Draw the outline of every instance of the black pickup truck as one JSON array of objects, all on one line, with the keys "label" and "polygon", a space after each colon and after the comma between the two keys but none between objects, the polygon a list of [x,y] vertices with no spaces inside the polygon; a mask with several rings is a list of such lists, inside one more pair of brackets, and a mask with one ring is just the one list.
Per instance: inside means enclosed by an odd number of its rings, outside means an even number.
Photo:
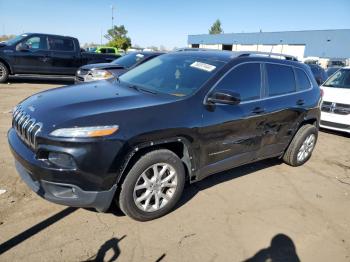
[{"label": "black pickup truck", "polygon": [[0,82],[6,82],[10,75],[31,74],[44,75],[74,75],[77,69],[81,66],[87,64],[110,62],[119,57],[115,55],[100,54],[85,52],[81,50],[78,39],[72,37],[46,34],[32,33],[27,33],[18,36],[5,42],[0,42]]}]

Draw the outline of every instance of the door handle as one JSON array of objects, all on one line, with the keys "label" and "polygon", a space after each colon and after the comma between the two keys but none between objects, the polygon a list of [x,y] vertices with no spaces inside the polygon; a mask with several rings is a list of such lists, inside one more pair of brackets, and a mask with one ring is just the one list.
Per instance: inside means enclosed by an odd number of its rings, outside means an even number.
[{"label": "door handle", "polygon": [[51,57],[50,56],[46,54],[47,55],[45,55],[42,57],[38,59],[45,63],[49,61]]},{"label": "door handle", "polygon": [[302,99],[298,99],[300,100],[297,100],[296,104],[299,105],[300,105],[300,106],[305,104],[305,101]]},{"label": "door handle", "polygon": [[265,109],[261,107],[255,107],[252,111],[253,114],[260,114],[265,112]]}]

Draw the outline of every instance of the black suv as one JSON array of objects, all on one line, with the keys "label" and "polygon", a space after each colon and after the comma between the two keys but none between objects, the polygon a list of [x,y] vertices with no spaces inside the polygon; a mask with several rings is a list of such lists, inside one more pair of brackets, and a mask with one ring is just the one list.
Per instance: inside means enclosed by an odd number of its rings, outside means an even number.
[{"label": "black suv", "polygon": [[184,51],[161,55],[127,72],[118,78],[59,88],[39,93],[28,98],[14,108],[12,128],[8,132],[9,143],[16,161],[16,167],[23,180],[39,195],[50,201],[64,205],[95,208],[100,211],[106,211],[114,199],[124,213],[137,220],[144,221],[159,217],[169,212],[180,198],[186,181],[193,183],[215,173],[267,158],[279,157],[292,166],[302,165],[310,158],[317,139],[320,114],[320,90],[308,66],[289,59],[275,59],[263,54],[239,53],[224,51]]}]

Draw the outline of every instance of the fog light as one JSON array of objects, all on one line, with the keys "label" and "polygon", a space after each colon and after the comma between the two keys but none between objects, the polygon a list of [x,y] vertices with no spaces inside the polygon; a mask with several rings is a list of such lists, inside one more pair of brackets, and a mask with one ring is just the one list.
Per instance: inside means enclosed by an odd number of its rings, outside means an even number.
[{"label": "fog light", "polygon": [[59,167],[69,169],[75,169],[76,167],[76,165],[74,159],[70,155],[63,153],[54,152],[50,152],[48,156],[48,160],[52,163]]}]

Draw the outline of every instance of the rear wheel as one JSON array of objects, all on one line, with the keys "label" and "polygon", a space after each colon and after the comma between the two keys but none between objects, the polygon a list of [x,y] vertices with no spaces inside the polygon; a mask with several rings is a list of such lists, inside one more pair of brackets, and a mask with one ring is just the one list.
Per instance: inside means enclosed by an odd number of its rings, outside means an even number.
[{"label": "rear wheel", "polygon": [[7,81],[9,75],[9,71],[5,64],[1,62],[0,63],[0,83],[3,83]]},{"label": "rear wheel", "polygon": [[318,135],[318,131],[316,127],[312,125],[308,124],[301,127],[296,134],[293,139],[286,151],[283,157],[284,162],[292,166],[299,166],[303,164],[309,160],[315,147]]},{"label": "rear wheel", "polygon": [[139,159],[131,169],[127,175],[122,185],[119,197],[119,205],[122,211],[127,215],[136,220],[143,221],[151,220],[167,214],[179,200],[183,191],[185,180],[185,171],[182,163],[178,156],[169,150],[161,149],[146,154]]}]

